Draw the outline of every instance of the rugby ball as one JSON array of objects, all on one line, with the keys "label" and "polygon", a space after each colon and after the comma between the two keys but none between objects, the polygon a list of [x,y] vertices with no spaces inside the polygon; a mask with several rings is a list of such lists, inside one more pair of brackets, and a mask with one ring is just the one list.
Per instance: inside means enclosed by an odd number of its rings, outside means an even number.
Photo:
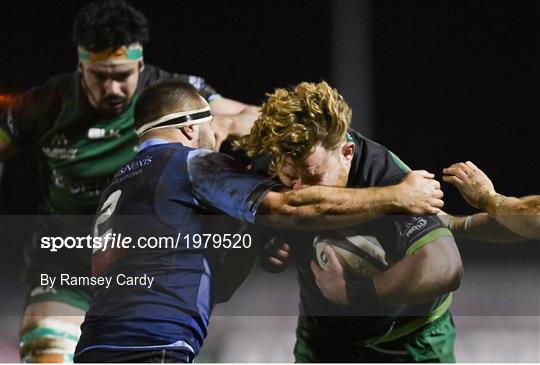
[{"label": "rugby ball", "polygon": [[388,268],[388,264],[386,260],[386,254],[381,244],[377,238],[372,236],[359,234],[351,230],[344,229],[330,232],[328,234],[316,236],[313,243],[319,266],[324,270],[329,270],[328,260],[324,251],[325,246],[330,245],[334,250],[338,259],[345,269],[357,277],[370,277],[382,273]]}]

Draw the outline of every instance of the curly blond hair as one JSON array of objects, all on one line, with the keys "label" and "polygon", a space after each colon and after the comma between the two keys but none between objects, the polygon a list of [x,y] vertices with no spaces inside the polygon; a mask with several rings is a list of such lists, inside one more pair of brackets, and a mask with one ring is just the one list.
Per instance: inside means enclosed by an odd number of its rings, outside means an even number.
[{"label": "curly blond hair", "polygon": [[271,158],[270,172],[275,173],[278,166],[287,158],[301,161],[310,153],[317,143],[328,149],[335,149],[345,140],[347,131],[351,121],[352,111],[339,93],[327,83],[323,81],[319,83],[312,83],[304,82],[289,90],[278,88],[271,94],[267,94],[267,99],[261,107],[261,114],[254,124],[249,135],[243,137],[236,142],[237,147],[245,149],[248,156],[267,155]]}]

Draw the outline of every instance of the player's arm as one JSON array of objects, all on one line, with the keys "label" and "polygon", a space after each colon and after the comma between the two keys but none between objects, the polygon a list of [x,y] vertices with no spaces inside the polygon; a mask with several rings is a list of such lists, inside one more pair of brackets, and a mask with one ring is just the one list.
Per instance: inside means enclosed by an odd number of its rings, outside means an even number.
[{"label": "player's arm", "polygon": [[478,213],[467,216],[453,216],[442,212],[439,216],[444,223],[452,232],[457,237],[485,241],[502,243],[507,242],[515,242],[524,241],[525,238],[504,226],[495,219],[491,217],[486,213]]},{"label": "player's arm", "polygon": [[478,168],[472,162],[468,161],[464,163],[457,163],[443,170],[446,175],[443,180],[454,185],[459,191],[465,200],[473,207],[485,212],[499,223],[511,230],[521,237],[532,239],[540,239],[540,196],[529,196],[521,198],[509,197],[499,194],[495,190],[493,184],[483,171]]},{"label": "player's arm", "polygon": [[383,304],[412,304],[427,301],[456,290],[459,287],[463,270],[461,259],[453,238],[449,236],[442,236],[403,258],[384,273],[373,277],[373,282],[378,300]]},{"label": "player's arm", "polygon": [[443,206],[443,194],[437,181],[433,179],[433,175],[425,171],[412,171],[400,184],[384,187],[354,188],[342,188],[322,186],[314,186],[303,189],[284,192],[268,192],[262,201],[257,213],[256,222],[260,224],[276,227],[308,230],[317,229],[333,229],[355,224],[381,215],[397,213],[414,214],[437,214]]},{"label": "player's arm", "polygon": [[[447,229],[439,218],[431,216],[418,217],[410,216],[399,216],[394,218],[397,226],[399,226],[398,245],[403,257],[382,274],[372,277],[377,300],[383,304],[411,304],[431,300],[455,290],[459,287],[463,270],[460,256],[451,232]],[[352,300],[359,295],[354,293],[353,287],[347,289],[351,289],[348,294]]]},{"label": "player's arm", "polygon": [[450,231],[443,224],[439,219],[432,217],[417,217],[401,216],[396,218],[401,228],[399,246],[404,252],[403,258],[390,267],[387,271],[373,277],[360,279],[347,277],[333,250],[329,247],[325,248],[330,268],[325,272],[313,261],[310,266],[316,278],[317,284],[325,297],[335,303],[352,306],[361,311],[368,310],[383,304],[412,304],[430,300],[455,290],[459,287],[462,274],[462,265],[460,256]]},{"label": "player's arm", "polygon": [[257,118],[259,114],[259,108],[253,105],[249,105],[238,101],[222,97],[214,98],[210,103],[211,111],[214,117],[214,129],[216,136],[216,145],[220,146],[223,141],[229,137],[237,138],[249,134],[254,122]]},{"label": "player's arm", "polygon": [[490,216],[495,218],[500,223],[513,231],[517,234],[529,239],[540,239],[540,196],[528,196],[520,198],[508,197],[498,194],[494,194],[484,197],[481,209],[485,210]]},{"label": "player's arm", "polygon": [[442,236],[401,260],[385,272],[372,278],[359,279],[346,277],[344,270],[331,246],[325,247],[325,253],[328,260],[329,269],[325,271],[312,260],[311,265],[318,286],[324,296],[329,300],[335,303],[353,307],[361,311],[369,310],[382,304],[412,304],[431,300],[455,290],[459,287],[463,270],[459,253],[451,236]]},{"label": "player's arm", "polygon": [[209,102],[212,115],[213,115],[213,127],[216,138],[216,146],[218,151],[222,142],[229,137],[240,137],[249,134],[253,123],[259,114],[258,107],[221,96],[204,78],[192,75],[182,75],[163,73],[169,76],[177,77],[193,85],[204,98]]},{"label": "player's arm", "polygon": [[51,81],[42,86],[34,88],[21,95],[15,95],[5,107],[0,110],[0,161],[4,161],[14,155],[19,147],[34,142],[42,131],[47,129],[48,121],[53,120],[62,104],[58,102],[58,95],[54,87],[54,83]]},{"label": "player's arm", "polygon": [[437,214],[443,206],[441,185],[433,179],[433,175],[425,171],[410,172],[401,183],[393,186],[355,189],[320,186],[315,186],[300,190],[286,191],[274,191],[281,188],[281,185],[262,176],[252,174],[227,155],[200,150],[194,150],[188,154],[187,162],[192,191],[199,204],[216,209],[243,221],[275,227],[309,230],[316,229],[329,229],[343,227],[380,215],[391,213]]}]

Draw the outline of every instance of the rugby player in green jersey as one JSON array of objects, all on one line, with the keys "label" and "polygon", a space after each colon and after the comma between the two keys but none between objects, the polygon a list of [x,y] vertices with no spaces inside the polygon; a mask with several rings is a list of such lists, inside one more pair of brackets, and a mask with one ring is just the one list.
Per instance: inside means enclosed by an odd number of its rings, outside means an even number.
[{"label": "rugby player in green jersey", "polygon": [[248,132],[258,112],[258,108],[219,96],[201,77],[173,74],[143,63],[143,46],[148,40],[148,22],[144,15],[123,1],[102,1],[88,4],[80,11],[74,22],[73,38],[79,54],[78,70],[51,78],[46,83],[20,96],[7,112],[0,114],[0,161],[7,159],[19,146],[32,145],[38,153],[41,195],[37,230],[25,251],[25,264],[26,304],[21,332],[21,359],[30,362],[57,362],[70,361],[80,332],[79,327],[89,300],[88,288],[49,288],[41,284],[40,275],[67,273],[74,276],[87,276],[90,272],[90,251],[83,249],[62,250],[54,253],[39,248],[40,236],[85,236],[90,233],[91,221],[96,210],[101,191],[107,186],[116,170],[134,156],[137,139],[133,124],[134,102],[145,87],[160,79],[177,78],[193,84],[210,105],[217,137],[221,142],[228,135],[239,136]]},{"label": "rugby player in green jersey", "polygon": [[[458,288],[462,273],[461,259],[451,233],[436,216],[401,216],[379,217],[373,216],[374,221],[390,219],[398,226],[397,232],[392,223],[382,234],[390,237],[384,248],[396,258],[389,270],[370,278],[348,278],[331,248],[326,250],[331,269],[324,271],[316,264],[315,251],[311,243],[317,233],[305,234],[286,233],[288,243],[293,244],[300,288],[300,315],[298,323],[295,356],[297,362],[440,362],[455,361],[453,350],[455,331],[449,311],[453,291]],[[350,129],[351,110],[340,95],[325,82],[317,83],[303,83],[289,90],[277,89],[261,107],[261,113],[249,135],[241,138],[238,144],[253,157],[263,154],[270,157],[270,170],[285,185],[293,189],[302,189],[315,184],[342,187],[362,187],[385,186],[397,184],[409,175],[409,168],[390,151]],[[282,266],[288,259],[289,245],[277,241],[264,258],[270,266]]]}]

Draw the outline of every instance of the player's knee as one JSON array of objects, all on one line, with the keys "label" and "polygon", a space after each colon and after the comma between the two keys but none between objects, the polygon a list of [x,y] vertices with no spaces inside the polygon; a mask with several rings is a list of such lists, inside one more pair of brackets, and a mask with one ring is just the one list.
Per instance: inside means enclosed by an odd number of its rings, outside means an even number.
[{"label": "player's knee", "polygon": [[20,354],[22,362],[52,363],[73,362],[73,355],[80,333],[79,327],[73,323],[59,319],[42,318],[31,322],[22,329],[20,339]]}]

